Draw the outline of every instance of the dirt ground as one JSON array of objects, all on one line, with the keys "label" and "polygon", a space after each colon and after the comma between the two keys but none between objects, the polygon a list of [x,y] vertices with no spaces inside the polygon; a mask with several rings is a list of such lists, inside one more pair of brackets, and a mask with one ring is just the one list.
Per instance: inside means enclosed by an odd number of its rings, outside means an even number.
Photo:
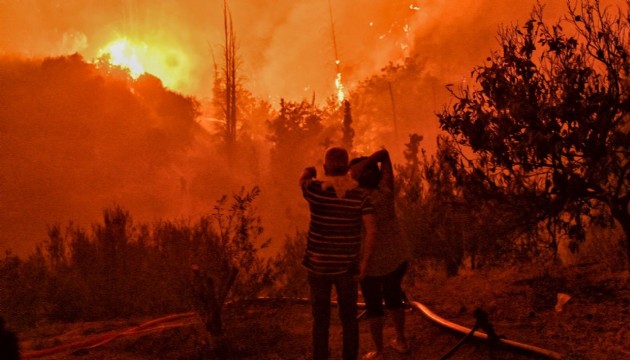
[{"label": "dirt ground", "polygon": [[[630,359],[630,282],[628,272],[610,272],[590,266],[554,270],[525,268],[464,273],[450,279],[438,274],[410,274],[407,294],[410,300],[422,303],[439,316],[469,328],[476,322],[472,314],[477,307],[486,311],[497,334],[511,340],[532,345],[562,354],[564,359]],[[122,360],[141,359],[310,359],[310,308],[307,304],[279,301],[226,310],[224,318],[226,335],[222,355],[208,351],[208,338],[197,317],[189,316],[164,323],[157,327],[123,336],[91,349],[75,347],[37,358],[89,360],[106,359]],[[73,324],[43,324],[36,329],[20,334],[23,355],[34,354],[33,350],[57,347],[105,334],[133,328],[151,319],[135,319],[106,322]],[[462,334],[446,330],[430,321],[417,310],[408,310],[407,331],[412,349],[411,354],[401,355],[387,348],[384,359],[439,359],[462,339]],[[544,359],[539,355],[490,345],[487,341],[473,340],[465,342],[450,359]],[[341,332],[336,313],[333,309],[330,345],[333,359],[340,359]],[[361,353],[372,350],[367,321],[360,321]],[[559,312],[556,308],[559,293],[570,295],[569,299]],[[393,337],[393,327],[385,326],[385,338]]]}]

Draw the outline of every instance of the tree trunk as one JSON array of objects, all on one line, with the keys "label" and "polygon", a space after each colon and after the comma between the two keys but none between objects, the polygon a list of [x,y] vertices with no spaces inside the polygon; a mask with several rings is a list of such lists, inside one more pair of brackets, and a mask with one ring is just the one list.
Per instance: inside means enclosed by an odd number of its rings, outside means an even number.
[{"label": "tree trunk", "polygon": [[620,218],[616,219],[621,223],[625,236],[626,254],[626,256],[628,269],[630,269],[630,216],[626,211],[625,215]]},{"label": "tree trunk", "polygon": [[192,284],[194,292],[196,309],[207,331],[208,337],[208,350],[213,354],[213,358],[226,358],[227,351],[229,347],[223,334],[222,317],[222,310],[228,294],[236,279],[238,269],[234,267],[230,267],[227,271],[226,276],[215,281],[214,277],[206,272],[202,273],[196,270]]},{"label": "tree trunk", "polygon": [[343,145],[347,150],[350,154],[353,150],[353,141],[355,133],[352,127],[352,123],[351,106],[349,101],[345,100],[343,103],[344,107],[343,130],[343,137],[342,141]]},{"label": "tree trunk", "polygon": [[630,269],[630,214],[628,210],[629,201],[630,197],[627,196],[615,202],[611,208],[612,215],[614,219],[618,221],[621,225],[624,232],[625,238],[625,247],[627,264],[627,268]]},{"label": "tree trunk", "polygon": [[236,268],[232,267],[229,272],[227,278],[223,281],[221,281],[219,286],[215,286],[216,283],[210,278],[208,279],[209,287],[208,301],[207,308],[208,316],[205,324],[208,331],[213,337],[221,337],[223,333],[221,312],[228,294],[235,281],[238,271]]},{"label": "tree trunk", "polygon": [[236,104],[236,88],[237,84],[236,69],[236,43],[231,14],[226,1],[224,0],[224,25],[225,47],[224,51],[225,101],[225,138],[228,150],[231,154],[236,141],[236,113],[237,109]]}]

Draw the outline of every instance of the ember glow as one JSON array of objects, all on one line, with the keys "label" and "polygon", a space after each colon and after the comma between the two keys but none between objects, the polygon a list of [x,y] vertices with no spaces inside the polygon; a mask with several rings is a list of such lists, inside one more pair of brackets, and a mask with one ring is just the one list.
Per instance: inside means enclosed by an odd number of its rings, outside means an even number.
[{"label": "ember glow", "polygon": [[141,57],[146,58],[147,48],[148,48],[146,44],[136,45],[132,44],[128,39],[125,38],[117,40],[109,44],[103,49],[99,51],[99,58],[104,57],[109,57],[109,64],[116,65],[129,69],[131,76],[136,78],[145,72],[144,67],[139,59]]},{"label": "ember glow", "polygon": [[[535,0],[508,2],[497,0],[464,1],[408,0],[347,0],[341,1],[311,0],[279,0],[275,1],[244,0],[229,1],[238,43],[241,75],[247,78],[247,87],[260,98],[300,100],[315,95],[319,103],[332,94],[339,95],[334,76],[341,72],[347,96],[358,82],[380,70],[390,62],[401,63],[405,56],[416,51],[427,55],[427,64],[438,78],[447,75],[442,83],[450,83],[470,71],[470,65],[481,61],[496,44],[495,35],[498,24],[519,21],[528,15]],[[0,1],[0,54],[24,54],[28,56],[57,56],[78,53],[90,61],[107,51],[111,44],[124,44],[137,53],[133,72],[144,71],[159,77],[170,89],[189,95],[207,97],[213,78],[214,59],[219,59],[223,42],[222,2],[193,0],[170,1],[114,0],[89,1],[69,0],[64,1],[30,0],[26,1]],[[330,6],[332,2],[338,55],[334,55],[330,32]],[[565,7],[565,1],[547,1],[550,17]],[[340,71],[336,71],[334,59],[343,60]]]},{"label": "ember glow", "polygon": [[[0,230],[0,251],[10,248],[23,253],[31,250],[48,224],[73,219],[86,225],[99,218],[100,211],[115,202],[128,207],[138,220],[194,213],[227,192],[229,182],[249,185],[256,177],[244,178],[227,164],[208,170],[216,162],[201,140],[207,135],[198,129],[187,96],[208,105],[216,68],[221,66],[224,41],[223,1],[111,0],[89,1],[12,0],[0,2]],[[292,101],[312,99],[322,106],[333,95],[338,102],[348,99],[360,83],[390,64],[402,64],[408,54],[420,57],[419,73],[431,80],[416,92],[418,98],[395,99],[419,104],[413,121],[396,120],[399,134],[420,133],[427,139],[434,138],[438,130],[434,114],[450,99],[443,85],[462,82],[475,64],[480,64],[495,46],[497,26],[521,21],[527,17],[537,0],[509,1],[497,0],[369,0],[328,1],[324,0],[229,1],[238,48],[239,76],[255,97],[269,100],[276,108],[281,98]],[[97,75],[81,62],[103,61],[128,69],[131,76],[139,78],[137,90],[122,89],[119,81]],[[390,119],[356,119],[354,124],[363,142],[375,147],[385,145],[379,127]],[[565,9],[565,1],[548,1],[547,14],[553,20]],[[292,219],[282,217],[264,225],[282,229],[293,228]],[[386,88],[381,106],[393,107]],[[143,80],[143,73],[153,74],[172,95],[150,76]],[[391,89],[398,89],[397,79],[391,79]],[[213,118],[213,114],[202,114],[203,119]]]},{"label": "ember glow", "polygon": [[344,88],[341,77],[341,73],[337,73],[335,81],[335,83],[337,91],[337,99],[339,104],[343,103],[343,102],[345,98]]},{"label": "ember glow", "polygon": [[128,38],[124,37],[111,42],[98,51],[97,58],[107,60],[110,64],[122,67],[128,69],[130,74],[133,78],[137,78],[144,73],[149,73],[161,79],[165,86],[175,89],[190,76],[190,65],[187,57],[184,52],[176,50],[173,46],[162,46],[150,45],[144,42],[132,40]]}]

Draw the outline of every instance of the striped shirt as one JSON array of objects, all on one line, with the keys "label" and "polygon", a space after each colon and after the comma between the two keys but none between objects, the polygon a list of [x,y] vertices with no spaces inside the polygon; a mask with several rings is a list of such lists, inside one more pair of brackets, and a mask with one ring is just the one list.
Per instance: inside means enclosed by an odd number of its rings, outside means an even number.
[{"label": "striped shirt", "polygon": [[307,200],[310,210],[310,223],[305,254],[302,264],[312,273],[323,275],[332,275],[341,274],[351,271],[358,271],[358,265],[361,247],[363,215],[372,214],[374,210],[365,191],[357,187],[347,191],[344,197],[338,199],[334,188],[330,187],[324,188],[321,181],[313,180],[305,183],[302,187],[303,196]]}]

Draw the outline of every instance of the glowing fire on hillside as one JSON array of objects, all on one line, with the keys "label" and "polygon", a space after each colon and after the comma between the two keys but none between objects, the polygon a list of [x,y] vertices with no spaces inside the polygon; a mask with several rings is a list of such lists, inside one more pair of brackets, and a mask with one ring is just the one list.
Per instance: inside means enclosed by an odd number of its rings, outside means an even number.
[{"label": "glowing fire on hillside", "polygon": [[172,46],[160,45],[150,45],[144,42],[123,37],[110,42],[98,51],[98,59],[107,59],[108,63],[127,69],[129,73],[134,79],[145,73],[149,73],[161,79],[164,85],[170,88],[176,87],[178,83],[185,81],[189,76],[191,70],[188,58],[183,51],[178,50]]},{"label": "glowing fire on hillside", "polygon": [[145,43],[137,44],[132,42],[125,38],[113,41],[100,50],[97,57],[109,56],[109,64],[120,66],[128,69],[132,77],[136,78],[145,72],[141,59],[146,60],[147,56],[148,47]]},{"label": "glowing fire on hillside", "polygon": [[[0,28],[0,75],[3,79],[0,98],[1,126],[1,142],[12,150],[0,153],[1,200],[0,205],[0,242],[26,255],[48,224],[71,219],[87,223],[113,202],[120,202],[132,208],[138,218],[196,210],[197,200],[204,207],[233,182],[257,182],[260,176],[245,177],[243,171],[223,166],[220,174],[205,169],[215,162],[213,153],[199,150],[207,140],[205,131],[198,141],[189,139],[190,131],[219,129],[220,124],[212,101],[215,76],[222,73],[225,46],[222,1],[140,1],[136,0],[66,1],[33,0],[29,1],[2,1]],[[366,154],[385,145],[402,158],[404,133],[422,133],[428,147],[439,132],[434,115],[449,98],[443,84],[463,82],[472,67],[496,46],[496,24],[522,20],[531,10],[534,0],[507,2],[493,0],[469,1],[374,0],[318,1],[277,0],[272,7],[266,1],[230,2],[239,63],[237,74],[245,91],[251,92],[252,100],[277,111],[281,100],[295,102],[310,98],[318,106],[327,106],[330,98],[339,103],[351,99],[357,151]],[[146,73],[156,76],[167,89],[198,101],[201,114],[193,123],[187,100],[166,92],[152,79],[122,89],[121,69],[128,69],[129,76],[136,78]],[[260,165],[269,157],[264,131],[268,131],[265,106],[253,108],[247,124],[261,140]],[[385,67],[393,75],[388,86],[374,93],[375,102],[353,95],[361,91],[362,81],[373,77],[380,82]],[[407,54],[419,57],[413,64],[420,83],[407,94],[400,90],[413,79],[397,76],[396,66],[403,65]],[[278,233],[293,226],[284,214],[272,224]],[[559,18],[562,4],[549,3],[549,18]],[[171,145],[187,150],[180,159]],[[170,186],[186,177],[188,186]],[[178,164],[175,172],[161,156]],[[151,93],[137,101],[126,101],[140,97],[140,90]],[[94,67],[84,66],[83,61],[94,61]],[[162,111],[170,113],[159,118],[153,115]],[[390,131],[395,115],[397,131]],[[190,178],[197,176],[205,180],[194,183]],[[180,201],[185,196],[193,197],[195,201]],[[370,109],[376,109],[381,116],[375,117]],[[162,101],[172,96],[177,102]]]}]

